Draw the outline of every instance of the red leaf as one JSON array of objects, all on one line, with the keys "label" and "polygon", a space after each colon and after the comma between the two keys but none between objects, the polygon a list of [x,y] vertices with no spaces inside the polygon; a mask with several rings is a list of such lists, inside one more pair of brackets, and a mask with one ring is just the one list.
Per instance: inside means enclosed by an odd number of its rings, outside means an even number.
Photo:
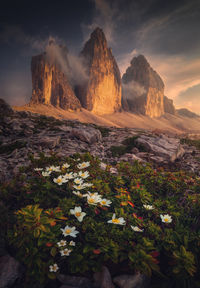
[{"label": "red leaf", "polygon": [[101,253],[100,249],[95,249],[94,248],[93,253],[97,255]]}]

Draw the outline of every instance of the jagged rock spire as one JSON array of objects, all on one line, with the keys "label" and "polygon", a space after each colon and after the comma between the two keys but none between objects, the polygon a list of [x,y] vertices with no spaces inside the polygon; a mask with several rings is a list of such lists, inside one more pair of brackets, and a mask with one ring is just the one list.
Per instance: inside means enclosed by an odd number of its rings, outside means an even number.
[{"label": "jagged rock spire", "polygon": [[85,64],[88,75],[88,81],[83,85],[77,89],[79,98],[83,107],[97,114],[105,114],[112,113],[121,109],[121,81],[120,72],[111,50],[107,44],[106,38],[102,29],[96,28],[92,33],[89,40],[85,44],[83,49],[80,54]]}]

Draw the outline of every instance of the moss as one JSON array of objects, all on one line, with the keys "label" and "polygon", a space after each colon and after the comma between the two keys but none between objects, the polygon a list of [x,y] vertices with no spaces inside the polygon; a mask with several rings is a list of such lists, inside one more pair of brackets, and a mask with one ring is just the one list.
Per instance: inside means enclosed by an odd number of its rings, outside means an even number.
[{"label": "moss", "polygon": [[0,144],[0,154],[8,154],[12,153],[15,149],[20,149],[24,147],[26,147],[27,143],[26,141],[16,141],[14,142],[6,145],[2,145],[2,141]]},{"label": "moss", "polygon": [[140,152],[146,152],[146,150],[144,146],[138,143],[137,142],[138,136],[135,136],[127,138],[121,143],[124,145],[116,146],[111,146],[110,149],[111,152],[113,157],[118,157],[123,155],[127,153],[130,153],[134,147],[138,148]]},{"label": "moss", "polygon": [[187,145],[196,147],[199,151],[200,149],[200,140],[192,140],[188,138],[182,138],[181,140],[180,138],[180,143],[183,144],[187,144]]}]

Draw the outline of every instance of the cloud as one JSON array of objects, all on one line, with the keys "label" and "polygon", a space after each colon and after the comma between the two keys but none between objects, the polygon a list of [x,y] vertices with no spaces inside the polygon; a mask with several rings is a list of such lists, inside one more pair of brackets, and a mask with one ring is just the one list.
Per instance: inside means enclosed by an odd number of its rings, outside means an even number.
[{"label": "cloud", "polygon": [[87,74],[81,58],[71,53],[67,50],[66,46],[57,44],[55,39],[52,37],[49,38],[49,43],[46,47],[45,49],[48,60],[51,64],[57,64],[63,72],[68,78],[70,83],[74,86],[80,84],[81,84],[88,80],[88,76]]},{"label": "cloud", "polygon": [[30,53],[36,53],[34,52],[44,51],[44,49],[48,42],[48,37],[44,38],[43,39],[38,36],[39,37],[35,37],[25,33],[20,26],[10,25],[5,25],[2,30],[0,34],[0,42],[6,43],[13,46],[13,44],[23,45],[26,47],[25,48],[21,50],[26,51],[28,46],[28,53],[24,54],[26,55]]},{"label": "cloud", "polygon": [[31,95],[31,82],[30,75],[25,71],[21,71],[17,70],[15,71],[11,71],[9,74],[8,72],[1,76],[0,79],[1,84],[0,87],[0,92],[1,98],[5,99],[10,105],[23,105],[29,102]]},{"label": "cloud", "polygon": [[90,35],[95,28],[98,27],[102,28],[104,32],[109,45],[113,45],[115,41],[114,36],[115,31],[117,22],[117,18],[119,17],[117,6],[118,2],[106,0],[90,0],[92,1],[95,7],[94,15],[93,16],[92,23],[89,24],[81,23],[81,26],[83,34],[83,39],[84,43],[88,40]]},{"label": "cloud", "polygon": [[131,100],[140,96],[144,94],[146,91],[144,87],[138,83],[134,81],[132,81],[130,82],[125,84],[124,82],[122,85],[122,91],[123,97],[127,99],[131,99]]}]

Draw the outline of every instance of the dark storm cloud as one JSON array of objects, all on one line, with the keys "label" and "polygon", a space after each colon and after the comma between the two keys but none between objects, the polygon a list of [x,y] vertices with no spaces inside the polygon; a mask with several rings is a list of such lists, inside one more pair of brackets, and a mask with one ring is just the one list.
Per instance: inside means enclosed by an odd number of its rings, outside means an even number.
[{"label": "dark storm cloud", "polygon": [[[30,61],[31,55],[43,51],[49,36],[50,35],[66,43],[70,51],[74,54],[78,54],[82,47],[85,41],[96,26],[103,28],[107,38],[109,46],[111,46],[122,73],[126,70],[130,62],[131,58],[139,54],[144,54],[154,69],[158,72],[165,82],[165,88],[166,95],[174,99],[176,104],[176,99],[184,96],[180,93],[187,90],[191,87],[200,83],[200,39],[199,35],[200,25],[200,0],[99,0],[89,0],[57,1],[52,3],[47,0],[30,2],[22,0],[12,4],[12,10],[8,2],[4,1],[1,7],[0,16],[1,21],[0,28],[1,56],[2,54],[1,68],[0,72],[9,77],[12,71],[17,71],[16,67],[12,68],[14,62],[18,61],[18,70],[24,73],[24,66],[30,74]],[[21,78],[15,80],[12,73],[12,80],[17,84]],[[31,95],[31,81],[29,81],[29,87]],[[3,79],[0,74],[0,81]]]}]

